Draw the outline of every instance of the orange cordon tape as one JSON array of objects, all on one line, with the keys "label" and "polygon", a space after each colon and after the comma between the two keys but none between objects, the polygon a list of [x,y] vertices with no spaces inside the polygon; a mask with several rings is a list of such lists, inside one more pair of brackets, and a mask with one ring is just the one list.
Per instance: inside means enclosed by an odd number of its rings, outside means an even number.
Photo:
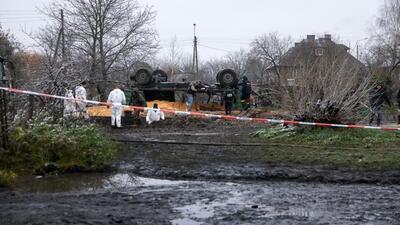
[{"label": "orange cordon tape", "polygon": [[[324,127],[352,128],[367,129],[372,129],[390,131],[400,131],[400,128],[385,127],[381,127],[358,125],[332,124],[326,123],[309,122],[293,121],[281,120],[262,118],[255,118],[245,117],[231,116],[211,114],[195,112],[191,112],[171,110],[161,109],[160,110],[166,113],[170,113],[183,116],[190,116],[202,118],[215,118],[227,120],[250,121],[261,123],[272,123],[276,124],[297,125]],[[100,105],[106,105],[111,106],[113,105],[105,102],[94,101],[90,100],[82,100],[60,96],[41,93],[37,92],[8,88],[0,87],[0,90],[4,90],[9,92],[16,93],[31,95],[60,99],[67,100],[74,100],[78,102],[85,102],[89,104]],[[122,105],[125,109],[132,110],[147,110],[153,108],[134,106]]]}]

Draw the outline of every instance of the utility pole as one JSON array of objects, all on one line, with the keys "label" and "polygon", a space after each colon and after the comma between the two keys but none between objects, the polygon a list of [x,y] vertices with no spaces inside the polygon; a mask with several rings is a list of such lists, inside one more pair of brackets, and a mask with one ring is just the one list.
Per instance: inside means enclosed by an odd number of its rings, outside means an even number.
[{"label": "utility pole", "polygon": [[61,27],[58,34],[57,39],[57,41],[54,53],[52,62],[53,64],[56,63],[57,58],[60,44],[61,41],[61,43],[62,59],[64,63],[65,57],[65,43],[64,26],[64,14],[62,9],[60,10],[61,20]]},{"label": "utility pole", "polygon": [[64,64],[66,58],[65,45],[65,40],[64,23],[64,14],[63,9],[60,10],[61,18],[61,27],[60,31],[61,35],[62,49],[62,60]]},{"label": "utility pole", "polygon": [[198,56],[197,45],[198,43],[196,33],[196,24],[193,24],[194,28],[194,37],[193,54],[193,59],[192,70],[196,76],[197,78],[198,74]]},{"label": "utility pole", "polygon": [[[6,91],[2,90],[0,90],[0,126],[1,142],[1,146],[3,149],[7,149],[8,145],[8,134],[7,115],[7,104],[8,102],[7,95]],[[3,81],[2,84],[4,84]]]},{"label": "utility pole", "polygon": [[361,41],[368,40],[368,38],[364,38],[362,39],[356,40],[356,58],[358,61],[360,57],[359,50],[359,42]]},{"label": "utility pole", "polygon": [[[3,149],[7,149],[8,145],[8,133],[7,114],[8,114],[7,109],[8,102],[7,95],[6,91],[2,90],[0,90],[0,134],[1,138],[0,143],[1,141],[1,146]],[[4,67],[6,60],[0,57],[0,86],[3,87],[8,87],[6,78],[5,77],[5,72]]]}]

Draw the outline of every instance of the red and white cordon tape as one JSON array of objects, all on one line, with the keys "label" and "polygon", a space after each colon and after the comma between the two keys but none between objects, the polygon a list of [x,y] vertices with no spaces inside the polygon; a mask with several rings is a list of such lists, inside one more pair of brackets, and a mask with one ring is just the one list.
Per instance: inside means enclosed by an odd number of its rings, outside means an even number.
[{"label": "red and white cordon tape", "polygon": [[[370,129],[390,131],[400,131],[400,128],[392,127],[382,127],[359,125],[333,124],[328,123],[308,122],[295,121],[281,120],[262,118],[255,118],[235,116],[211,114],[196,112],[177,111],[175,110],[159,109],[164,112],[184,116],[190,116],[202,118],[214,118],[228,120],[249,121],[261,123],[286,124],[284,125],[303,125],[307,126],[328,127],[349,128],[366,129]],[[104,102],[89,100],[82,100],[61,96],[53,95],[30,91],[10,88],[0,87],[0,90],[16,93],[39,96],[50,98],[60,99],[67,100],[73,100],[83,102],[90,104],[111,106],[112,104]],[[152,108],[145,107],[122,105],[122,106],[126,110],[147,110]]]}]

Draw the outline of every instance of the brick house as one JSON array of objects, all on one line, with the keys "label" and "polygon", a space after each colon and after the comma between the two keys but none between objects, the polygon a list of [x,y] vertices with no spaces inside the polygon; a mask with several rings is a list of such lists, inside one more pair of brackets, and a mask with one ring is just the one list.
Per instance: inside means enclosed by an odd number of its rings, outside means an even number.
[{"label": "brick house", "polygon": [[331,35],[327,34],[322,37],[317,39],[315,35],[307,35],[307,38],[297,43],[282,56],[277,67],[278,68],[272,67],[266,71],[271,75],[279,75],[278,78],[280,78],[283,84],[287,84],[289,86],[293,86],[296,82],[295,78],[297,72],[306,68],[310,70],[319,66],[323,66],[323,64],[328,62],[331,63],[335,62],[339,65],[344,65],[357,68],[361,72],[365,72],[365,65],[358,60],[349,53],[350,48],[345,45],[336,43],[332,40]]}]

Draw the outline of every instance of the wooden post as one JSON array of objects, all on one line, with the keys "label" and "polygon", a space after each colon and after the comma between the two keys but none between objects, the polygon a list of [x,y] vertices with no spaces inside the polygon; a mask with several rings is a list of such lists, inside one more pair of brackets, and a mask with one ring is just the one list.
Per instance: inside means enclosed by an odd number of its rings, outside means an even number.
[{"label": "wooden post", "polygon": [[28,119],[27,117],[28,120],[33,118],[34,108],[34,97],[33,95],[29,95],[28,98],[28,104],[29,102],[28,109],[28,116],[27,114]]},{"label": "wooden post", "polygon": [[7,149],[9,145],[8,133],[7,114],[7,92],[3,90],[0,90],[0,129],[1,143],[3,148],[6,149]]}]

